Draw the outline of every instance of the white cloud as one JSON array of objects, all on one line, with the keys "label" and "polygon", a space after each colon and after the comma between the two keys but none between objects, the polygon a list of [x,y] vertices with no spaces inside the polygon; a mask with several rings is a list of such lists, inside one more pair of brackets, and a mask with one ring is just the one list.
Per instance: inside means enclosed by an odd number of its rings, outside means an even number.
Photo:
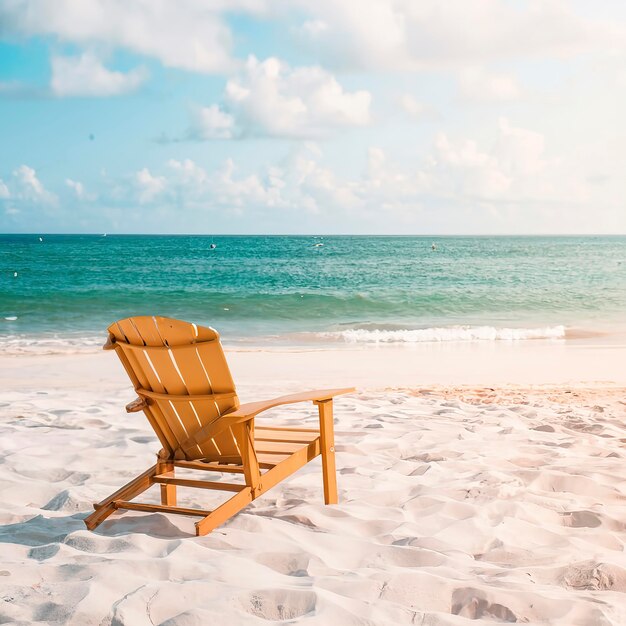
[{"label": "white cloud", "polygon": [[235,121],[233,116],[225,112],[217,105],[212,105],[208,107],[203,107],[195,112],[195,118],[189,133],[191,137],[203,140],[218,139],[229,139],[233,137],[235,129]]},{"label": "white cloud", "polygon": [[301,32],[305,35],[313,38],[318,36],[328,30],[329,26],[327,23],[322,20],[316,19],[307,20],[302,24],[301,28]]},{"label": "white cloud", "polygon": [[26,165],[22,165],[13,171],[13,175],[25,192],[37,196],[42,196],[45,192],[43,186],[37,177],[34,169]]},{"label": "white cloud", "polygon": [[522,3],[505,0],[419,0],[294,0],[290,4],[280,0],[182,0],[175,2],[164,0],[14,0],[0,3],[0,30],[7,35],[50,36],[79,45],[121,48],[157,59],[165,66],[200,72],[230,72],[238,65],[232,57],[233,39],[226,15],[237,14],[274,19],[285,24],[297,19],[300,25],[292,29],[299,43],[310,46],[329,66],[400,70],[476,64],[511,58],[546,57],[566,57],[581,53],[593,46],[624,49],[624,29],[606,19],[576,13],[575,4],[562,0],[532,0]]},{"label": "white cloud", "polygon": [[331,211],[341,207],[342,212],[353,209],[360,203],[354,192],[354,184],[350,181],[343,181],[329,168],[319,164],[318,159],[321,155],[316,146],[307,146],[296,155],[290,165],[289,179],[291,186],[290,192],[303,199],[303,205],[311,212],[318,213],[322,211]]},{"label": "white cloud", "polygon": [[0,4],[0,23],[4,33],[32,36],[45,35],[54,36],[61,40],[82,45],[103,44],[109,47],[118,47],[160,60],[165,66],[203,72],[219,72],[231,70],[234,64],[231,58],[232,35],[220,15],[227,10],[255,13],[263,10],[262,3],[243,0],[230,3],[198,0],[182,0],[178,3],[164,0],[79,0],[15,0]]},{"label": "white cloud", "polygon": [[506,118],[500,118],[498,125],[498,138],[494,150],[501,164],[511,175],[532,176],[541,171],[546,165],[544,154],[545,148],[545,137],[539,132],[512,126]]},{"label": "white cloud", "polygon": [[[626,228],[626,219],[623,209],[623,182],[610,171],[599,181],[595,160],[582,161],[579,154],[551,157],[544,135],[502,118],[492,129],[491,139],[479,139],[440,132],[418,157],[396,159],[384,149],[372,145],[368,150],[361,171],[341,172],[328,165],[319,145],[305,142],[278,163],[247,168],[229,157],[218,168],[207,168],[190,159],[169,159],[161,170],[142,168],[129,179],[133,186],[112,186],[100,196],[105,207],[108,201],[118,208],[141,205],[133,214],[139,224],[146,214],[177,230],[218,221],[223,227],[265,231],[264,225],[278,230],[295,231],[304,223],[315,224],[317,229],[350,232],[470,232],[596,232]],[[33,173],[25,171],[25,178],[37,190]]]},{"label": "white cloud", "polygon": [[56,196],[52,193],[46,190],[42,183],[38,178],[34,169],[26,165],[21,165],[13,171],[13,177],[15,185],[14,195],[19,199],[35,203],[50,204],[55,204],[57,200]]},{"label": "white cloud", "polygon": [[454,141],[442,133],[436,138],[429,175],[433,178],[435,191],[441,195],[455,196],[466,201],[471,200],[521,204],[531,202],[572,202],[577,204],[581,201],[580,188],[560,167],[557,160],[547,158],[545,154],[545,140],[543,134],[530,130],[512,126],[507,119],[501,118],[498,125],[496,138],[491,148],[482,148],[474,141],[466,139]]},{"label": "white cloud", "polygon": [[239,178],[235,178],[236,165],[232,159],[227,159],[223,168],[217,172],[216,176],[212,179],[215,186],[215,202],[228,208],[240,209],[245,208],[271,207],[281,204],[280,193],[280,184],[276,185],[275,180],[263,181],[260,176],[253,174]]},{"label": "white cloud", "polygon": [[302,27],[303,41],[308,40],[324,57],[330,65],[364,68],[403,69],[408,70],[459,65],[511,58],[544,57],[564,57],[577,54],[596,44],[608,47],[619,43],[624,31],[607,20],[593,19],[577,15],[573,7],[562,0],[531,1],[523,4],[497,0],[466,1],[416,0],[318,0],[313,3],[301,0],[300,5],[306,16],[304,24],[324,23],[326,28]]},{"label": "white cloud", "polygon": [[6,199],[10,197],[10,193],[8,188],[6,184],[4,183],[2,179],[0,179],[0,199]]},{"label": "white cloud", "polygon": [[170,159],[167,164],[170,173],[164,186],[169,194],[166,198],[177,200],[188,206],[197,207],[217,206],[238,213],[244,210],[254,211],[263,207],[273,207],[285,204],[279,193],[284,184],[279,170],[273,168],[264,176],[256,173],[240,176],[236,175],[237,167],[234,161],[228,158],[222,167],[210,173],[190,159],[180,160]]},{"label": "white cloud", "polygon": [[469,140],[465,140],[454,143],[444,134],[440,134],[437,138],[435,145],[435,151],[433,164],[434,168],[431,172],[439,189],[443,191],[447,196],[455,196],[483,200],[501,196],[510,189],[513,180],[502,167],[496,155],[490,153],[480,149],[476,142]]},{"label": "white cloud", "polygon": [[445,201],[462,206],[484,205],[488,203],[518,204],[569,199],[575,196],[550,187],[548,183],[556,173],[554,163],[545,157],[544,139],[541,134],[514,126],[504,118],[499,123],[494,141],[490,147],[483,147],[471,139],[452,139],[446,134],[440,133],[430,150],[411,166],[393,162],[385,151],[378,147],[369,147],[366,168],[361,176],[348,177],[340,176],[323,162],[323,154],[317,144],[306,143],[279,166],[274,165],[262,171],[238,174],[238,165],[229,157],[219,169],[209,171],[190,159],[170,159],[163,174],[153,175],[146,167],[135,175],[141,203],[201,208],[220,207],[238,212],[266,210],[292,210],[335,215],[347,214],[376,216],[379,221],[382,215],[410,218],[416,208]]},{"label": "white cloud", "polygon": [[147,71],[143,68],[136,68],[127,73],[108,70],[92,53],[86,52],[79,56],[53,57],[51,63],[52,67],[51,88],[54,94],[61,97],[74,96],[85,96],[92,97],[120,95],[134,90],[142,84],[147,78]]},{"label": "white cloud", "polygon": [[71,179],[66,179],[65,184],[75,193],[76,197],[80,199],[84,197],[85,193],[84,186],[79,182],[75,181]]},{"label": "white cloud", "polygon": [[197,138],[224,138],[236,136],[313,137],[327,134],[332,128],[365,126],[370,123],[371,93],[362,90],[353,92],[346,91],[331,74],[317,66],[292,68],[276,58],[269,58],[262,62],[252,55],[241,74],[227,82],[223,106],[213,105],[203,109],[190,130],[190,135]]},{"label": "white cloud", "polygon": [[73,192],[75,196],[78,200],[88,201],[92,201],[96,199],[95,194],[88,193],[84,186],[81,182],[77,181],[67,178],[65,181],[66,186],[70,188]]},{"label": "white cloud", "polygon": [[469,101],[511,101],[519,99],[522,94],[522,90],[515,76],[509,73],[497,72],[489,72],[481,67],[472,67],[461,70],[458,75],[459,91],[462,98]]},{"label": "white cloud", "polygon": [[184,184],[202,185],[208,181],[208,176],[205,170],[190,159],[185,159],[181,161],[170,159],[167,164],[170,169],[177,175],[177,179]]},{"label": "white cloud", "polygon": [[147,168],[143,168],[135,174],[134,179],[138,194],[138,199],[141,204],[145,204],[150,202],[163,193],[166,187],[166,179],[162,176],[153,176]]},{"label": "white cloud", "polygon": [[399,102],[400,106],[406,114],[407,113],[410,117],[418,119],[423,117],[429,110],[427,106],[418,101],[410,94],[405,94],[400,97]]}]

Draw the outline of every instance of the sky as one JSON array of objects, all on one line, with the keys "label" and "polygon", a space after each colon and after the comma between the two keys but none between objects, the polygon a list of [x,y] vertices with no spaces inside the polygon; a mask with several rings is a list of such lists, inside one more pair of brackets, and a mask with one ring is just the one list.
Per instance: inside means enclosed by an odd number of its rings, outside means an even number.
[{"label": "sky", "polygon": [[601,0],[314,0],[0,0],[0,232],[266,234],[625,234],[626,227],[626,2]]}]

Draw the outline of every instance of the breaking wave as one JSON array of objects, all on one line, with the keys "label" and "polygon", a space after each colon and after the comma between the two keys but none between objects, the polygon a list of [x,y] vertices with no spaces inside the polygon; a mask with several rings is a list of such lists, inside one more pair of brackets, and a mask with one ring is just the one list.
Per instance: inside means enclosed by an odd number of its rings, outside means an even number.
[{"label": "breaking wave", "polygon": [[333,340],[341,340],[348,343],[407,343],[442,342],[499,341],[516,341],[540,339],[566,339],[566,328],[562,325],[538,328],[498,328],[490,326],[462,326],[388,330],[374,329],[348,329],[340,331],[325,332],[316,334],[320,339]]}]

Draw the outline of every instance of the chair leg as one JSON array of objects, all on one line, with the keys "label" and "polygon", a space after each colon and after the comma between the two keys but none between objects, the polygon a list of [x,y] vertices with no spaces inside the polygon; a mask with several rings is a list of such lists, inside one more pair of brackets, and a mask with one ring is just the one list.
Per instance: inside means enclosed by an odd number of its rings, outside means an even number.
[{"label": "chair leg", "polygon": [[[177,503],[176,486],[168,484],[160,484],[161,500],[161,504],[169,506],[176,506]],[[158,460],[156,474],[158,475],[171,472],[172,478],[174,475],[174,463],[171,461],[164,461]]]},{"label": "chair leg", "polygon": [[335,450],[334,439],[333,410],[333,401],[331,399],[323,401],[317,402],[319,412],[322,467],[324,490],[324,496],[325,504],[336,504],[338,501],[336,475]]},{"label": "chair leg", "polygon": [[114,503],[115,500],[130,500],[149,488],[152,483],[152,477],[156,474],[157,466],[156,464],[128,483],[104,500],[97,504],[94,504],[95,511],[83,520],[89,530],[94,529],[116,510]]},{"label": "chair leg", "polygon": [[247,506],[254,499],[251,487],[245,487],[241,491],[218,507],[207,516],[195,523],[196,532],[196,536],[202,536],[207,534],[219,526]]}]

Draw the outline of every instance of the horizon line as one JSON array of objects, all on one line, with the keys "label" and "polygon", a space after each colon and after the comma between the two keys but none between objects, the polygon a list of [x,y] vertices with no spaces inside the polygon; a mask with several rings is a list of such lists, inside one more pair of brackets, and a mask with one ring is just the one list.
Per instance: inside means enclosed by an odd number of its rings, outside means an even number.
[{"label": "horizon line", "polygon": [[614,233],[501,233],[425,233],[403,234],[391,233],[387,234],[373,233],[253,233],[157,233],[105,232],[98,231],[94,232],[0,232],[0,237],[14,235],[40,237],[45,236],[131,236],[160,237],[164,236],[181,237],[323,237],[397,237],[401,238],[416,237],[550,237],[621,237],[626,236],[626,232]]}]

